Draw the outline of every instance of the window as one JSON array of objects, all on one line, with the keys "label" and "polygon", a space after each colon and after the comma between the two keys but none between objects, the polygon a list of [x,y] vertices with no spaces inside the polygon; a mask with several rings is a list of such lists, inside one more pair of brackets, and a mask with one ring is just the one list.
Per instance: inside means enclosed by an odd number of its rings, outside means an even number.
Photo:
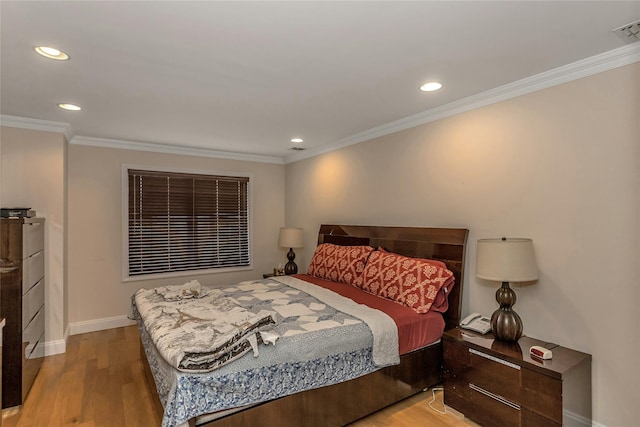
[{"label": "window", "polygon": [[127,169],[128,183],[128,277],[165,273],[195,271],[250,266],[249,235],[249,177],[228,176]]}]

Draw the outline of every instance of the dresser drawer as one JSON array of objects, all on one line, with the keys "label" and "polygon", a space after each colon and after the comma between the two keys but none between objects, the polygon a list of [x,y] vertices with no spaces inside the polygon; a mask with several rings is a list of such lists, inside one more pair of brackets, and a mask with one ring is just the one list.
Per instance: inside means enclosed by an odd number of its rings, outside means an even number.
[{"label": "dresser drawer", "polygon": [[[41,344],[44,343],[44,331],[36,340],[32,342],[25,346],[23,365],[23,368],[27,360],[37,359],[42,358],[44,352]],[[40,347],[38,350],[38,345]]]},{"label": "dresser drawer", "polygon": [[44,277],[23,296],[22,305],[22,330],[24,330],[28,324],[33,318],[38,311],[44,304],[44,295],[45,291],[44,282]]},{"label": "dresser drawer", "polygon": [[28,346],[23,353],[22,372],[22,391],[21,395],[22,401],[24,401],[38,373],[44,359],[44,350],[38,348],[44,341],[44,332],[38,340]]},{"label": "dresser drawer", "polygon": [[30,290],[30,288],[44,277],[44,251],[40,251],[23,260],[23,287],[22,289],[23,295]]},{"label": "dresser drawer", "polygon": [[40,309],[35,316],[23,331],[22,339],[23,349],[23,357],[26,357],[30,355],[38,340],[44,333],[45,320],[44,311],[44,306],[40,308]]},{"label": "dresser drawer", "polygon": [[30,223],[26,223],[22,225],[23,243],[23,259],[24,259],[44,249],[44,222],[32,222]]}]

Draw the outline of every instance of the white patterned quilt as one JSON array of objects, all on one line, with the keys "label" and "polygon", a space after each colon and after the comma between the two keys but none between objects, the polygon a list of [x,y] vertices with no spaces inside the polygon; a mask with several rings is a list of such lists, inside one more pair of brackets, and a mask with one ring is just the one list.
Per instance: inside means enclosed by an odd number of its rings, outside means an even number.
[{"label": "white patterned quilt", "polygon": [[[260,345],[259,358],[247,355],[207,373],[179,371],[169,365],[152,342],[147,328],[138,315],[138,324],[148,361],[165,411],[162,422],[163,427],[177,426],[201,415],[262,402],[306,390],[329,385],[355,378],[399,362],[397,328],[393,320],[384,313],[356,303],[333,292],[296,278],[287,276],[258,281],[244,282],[216,289],[232,302],[260,317],[269,315],[276,323],[267,327],[276,339],[275,345]],[[135,303],[134,314],[139,310]]]},{"label": "white patterned quilt", "polygon": [[135,303],[146,328],[159,352],[170,365],[180,370],[190,372],[205,372],[213,370],[242,356],[253,349],[254,355],[258,354],[257,343],[262,340],[258,332],[276,323],[269,313],[255,314],[237,304],[231,299],[224,296],[222,291],[201,286],[196,280],[183,285],[171,286],[148,290],[140,289],[135,295]]}]

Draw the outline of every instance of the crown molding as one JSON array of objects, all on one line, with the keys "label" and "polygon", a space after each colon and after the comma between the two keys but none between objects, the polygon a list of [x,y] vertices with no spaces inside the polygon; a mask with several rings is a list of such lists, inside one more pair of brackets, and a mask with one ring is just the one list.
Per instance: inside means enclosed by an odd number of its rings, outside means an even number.
[{"label": "crown molding", "polygon": [[52,121],[30,118],[6,115],[0,115],[0,125],[2,126],[19,128],[33,130],[52,132],[65,134],[64,135],[67,141],[70,141],[73,137],[73,132],[70,123]]},{"label": "crown molding", "polygon": [[506,100],[634,63],[640,62],[640,43],[636,42],[616,49],[532,76],[438,107],[381,125],[337,141],[327,146],[313,148],[284,157],[257,155],[181,146],[100,138],[79,136],[75,136],[69,123],[5,115],[0,115],[0,125],[11,127],[62,133],[71,144],[94,146],[152,152],[278,164],[286,164],[320,155],[376,138]]},{"label": "crown molding", "polygon": [[202,148],[152,143],[120,140],[80,136],[75,136],[70,140],[70,144],[110,148],[133,150],[159,153],[183,155],[245,161],[264,163],[280,164],[284,164],[284,159],[280,157],[248,154],[207,149]]},{"label": "crown molding", "polygon": [[121,140],[80,136],[74,136],[70,123],[59,122],[7,115],[0,115],[0,125],[3,126],[34,130],[62,133],[70,144],[83,145],[161,153],[184,155],[265,163],[284,164],[284,159],[280,157],[248,154],[222,151],[201,148]]},{"label": "crown molding", "polygon": [[469,111],[523,95],[631,64],[640,62],[640,43],[636,42],[607,52],[535,75],[438,107],[378,126],[340,140],[331,145],[296,153],[285,158],[285,163],[290,163],[324,154],[362,142]]}]

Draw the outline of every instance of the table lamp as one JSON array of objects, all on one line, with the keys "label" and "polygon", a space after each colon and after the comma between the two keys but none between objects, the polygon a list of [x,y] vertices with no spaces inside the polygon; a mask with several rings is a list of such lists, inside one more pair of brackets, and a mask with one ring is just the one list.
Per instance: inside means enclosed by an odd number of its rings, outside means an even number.
[{"label": "table lamp", "polygon": [[499,307],[493,314],[491,318],[491,324],[494,336],[499,340],[508,341],[516,341],[521,337],[523,328],[521,317],[512,308],[516,301],[516,294],[509,286],[509,282],[519,282],[532,281],[538,279],[538,271],[535,260],[532,240],[520,238],[502,238],[500,239],[481,239],[477,241],[476,276],[483,279],[502,282],[502,286],[496,293],[496,297]]},{"label": "table lamp", "polygon": [[303,232],[302,228],[294,227],[284,227],[280,229],[279,238],[279,247],[289,248],[289,251],[287,255],[288,261],[285,266],[285,275],[297,274],[298,268],[294,261],[295,255],[293,248],[303,248]]}]

